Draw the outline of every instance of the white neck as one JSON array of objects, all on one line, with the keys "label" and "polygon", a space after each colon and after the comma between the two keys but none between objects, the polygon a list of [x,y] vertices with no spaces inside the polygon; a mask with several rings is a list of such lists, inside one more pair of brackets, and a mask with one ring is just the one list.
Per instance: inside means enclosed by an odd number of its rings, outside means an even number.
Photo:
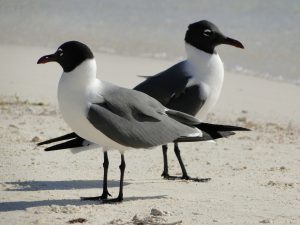
[{"label": "white neck", "polygon": [[88,59],[84,61],[73,70],[69,72],[65,72],[63,73],[61,78],[62,80],[64,79],[68,80],[69,83],[71,80],[77,84],[81,86],[85,86],[86,85],[93,80],[96,79],[97,67],[95,59]]},{"label": "white neck", "polygon": [[99,100],[98,95],[102,100],[101,96],[102,86],[102,82],[96,78],[96,61],[93,59],[89,59],[82,63],[72,71],[67,73],[63,73],[59,82],[58,89],[58,100],[61,112],[64,119],[74,132],[75,132],[82,137],[90,141],[98,144],[105,147],[113,147],[120,150],[124,149],[125,147],[120,145],[109,138],[103,134],[92,125],[88,120],[86,115],[89,109],[91,103],[97,103]]},{"label": "white neck", "polygon": [[197,115],[198,118],[203,119],[216,103],[219,97],[222,87],[224,76],[224,69],[222,61],[217,53],[211,54],[207,53],[192,46],[186,43],[186,49],[187,59],[186,68],[188,72],[192,77],[189,81],[188,86],[190,86],[201,83],[201,87],[205,89],[207,94],[207,98],[205,103]]},{"label": "white neck", "polygon": [[[64,72],[61,77],[58,86],[58,100],[60,108],[66,121],[71,113],[73,116],[72,108],[80,107],[85,108],[87,103],[86,100],[90,95],[90,94],[98,84],[96,76],[96,63],[95,59],[86,60],[70,72]],[[69,106],[75,102],[77,102],[73,106]]]},{"label": "white neck", "polygon": [[218,54],[217,53],[211,54],[210,54],[198,49],[187,43],[185,45],[187,57],[187,61],[191,71],[190,71],[194,76],[195,79],[198,79],[206,83],[208,83],[208,85],[215,86],[213,85],[216,81],[216,83],[223,82],[223,78],[224,72],[223,64]]},{"label": "white neck", "polygon": [[216,63],[222,63],[221,59],[220,59],[218,54],[216,53],[211,54],[196,48],[193,46],[187,43],[185,43],[185,47],[187,56],[187,60],[194,64],[196,64],[204,68],[204,67],[211,66],[212,61],[220,61]]}]

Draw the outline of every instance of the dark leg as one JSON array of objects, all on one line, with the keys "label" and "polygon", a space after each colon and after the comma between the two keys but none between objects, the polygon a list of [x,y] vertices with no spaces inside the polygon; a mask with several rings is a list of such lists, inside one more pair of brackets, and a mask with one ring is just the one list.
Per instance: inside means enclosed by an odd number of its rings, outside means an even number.
[{"label": "dark leg", "polygon": [[91,197],[82,197],[81,200],[100,200],[107,199],[109,195],[110,196],[112,195],[108,192],[107,181],[107,177],[109,164],[108,155],[106,151],[104,151],[104,160],[103,164],[104,172],[103,187],[103,191],[101,196]]},{"label": "dark leg", "polygon": [[163,173],[160,175],[166,179],[169,177],[168,170],[168,164],[167,153],[168,147],[167,145],[163,145],[162,147],[163,155],[163,162],[164,164]]},{"label": "dark leg", "polygon": [[113,199],[106,199],[101,202],[105,203],[109,203],[122,202],[123,200],[123,188],[124,174],[126,165],[125,162],[124,156],[125,155],[121,154],[121,163],[119,167],[120,169],[120,183],[119,194],[117,198]]},{"label": "dark leg", "polygon": [[106,151],[104,153],[104,162],[103,164],[104,172],[103,189],[103,190],[102,194],[100,198],[103,199],[107,199],[109,195],[110,196],[112,195],[108,192],[107,181],[108,170],[109,164],[108,155]]},{"label": "dark leg", "polygon": [[212,178],[193,178],[189,177],[187,173],[183,162],[181,157],[180,150],[178,146],[178,143],[174,143],[174,151],[177,158],[179,162],[182,172],[182,177],[170,176],[166,179],[173,180],[179,179],[186,180],[191,180],[197,182],[206,182],[210,180]]},{"label": "dark leg", "polygon": [[120,167],[119,165],[121,175],[120,176],[120,188],[118,198],[121,202],[123,199],[123,188],[124,178],[124,174],[126,166],[124,156],[125,155],[121,154],[121,162]]},{"label": "dark leg", "polygon": [[174,151],[180,165],[182,172],[182,177],[183,179],[187,179],[189,177],[186,171],[185,166],[182,160],[179,147],[178,148],[178,143],[174,143]]}]

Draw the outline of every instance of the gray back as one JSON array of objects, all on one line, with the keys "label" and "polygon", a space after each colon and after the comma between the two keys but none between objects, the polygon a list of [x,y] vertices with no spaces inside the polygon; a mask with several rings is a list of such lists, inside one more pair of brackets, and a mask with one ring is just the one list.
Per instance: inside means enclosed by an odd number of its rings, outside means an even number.
[{"label": "gray back", "polygon": [[[155,100],[147,95],[137,91],[117,87],[113,88],[110,87],[103,96],[104,102],[91,105],[87,115],[88,119],[93,125],[96,128],[113,140],[125,146],[136,148],[147,148],[172,142],[178,138],[187,136],[200,132],[195,128],[180,122],[183,116],[177,116],[180,117],[179,121],[176,120],[176,115],[169,117],[165,112],[165,107]],[[195,123],[195,121],[191,121],[190,123]]]},{"label": "gray back", "polygon": [[135,87],[134,90],[137,90],[147,94],[160,102],[168,108],[183,112],[192,115],[196,115],[201,108],[204,104],[207,98],[208,94],[202,83],[198,83],[192,86],[187,86],[188,82],[193,76],[190,71],[186,68],[187,64],[186,60],[176,64],[168,69],[154,76],[149,77],[144,81]]}]

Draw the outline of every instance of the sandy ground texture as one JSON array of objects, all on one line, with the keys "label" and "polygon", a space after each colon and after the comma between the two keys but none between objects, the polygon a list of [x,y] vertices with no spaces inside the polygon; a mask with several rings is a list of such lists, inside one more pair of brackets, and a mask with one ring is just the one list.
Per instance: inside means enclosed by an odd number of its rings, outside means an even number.
[{"label": "sandy ground texture", "polygon": [[[75,154],[68,151],[44,152],[42,147],[36,147],[36,142],[69,132],[69,128],[62,119],[55,99],[57,82],[59,78],[60,69],[56,64],[35,65],[37,58],[55,50],[14,46],[0,46],[1,53],[0,84],[0,149],[1,153],[0,174],[0,224],[161,224],[185,224],[300,224],[300,132],[299,103],[300,89],[296,86],[234,74],[227,73],[221,99],[214,111],[208,117],[209,122],[234,124],[252,128],[252,132],[246,132],[212,143],[203,143],[181,144],[183,158],[190,175],[204,178],[211,177],[211,181],[204,183],[181,181],[169,181],[159,178],[162,171],[162,154],[160,148],[148,150],[133,150],[126,152],[125,157],[127,165],[125,173],[124,202],[120,204],[102,205],[96,202],[80,201],[80,196],[93,196],[101,194],[102,178],[102,151],[97,149]],[[174,63],[146,59],[96,54],[99,65],[99,76],[123,86],[131,87],[141,80],[135,74],[151,75]],[[109,190],[114,197],[118,194],[120,154],[116,151],[109,152],[110,163],[109,174]],[[180,168],[170,148],[170,173],[180,175]]]}]

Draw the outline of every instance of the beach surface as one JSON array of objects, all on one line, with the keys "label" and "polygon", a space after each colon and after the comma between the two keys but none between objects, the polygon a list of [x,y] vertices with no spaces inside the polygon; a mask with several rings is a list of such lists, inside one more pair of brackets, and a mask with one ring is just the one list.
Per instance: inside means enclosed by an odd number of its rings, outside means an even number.
[{"label": "beach surface", "polygon": [[[232,124],[251,128],[252,132],[241,132],[227,139],[219,140],[215,143],[195,143],[181,144],[182,156],[191,177],[212,178],[208,183],[197,183],[189,181],[169,181],[161,179],[162,165],[162,153],[160,148],[132,150],[125,153],[126,164],[124,194],[124,203],[104,205],[96,202],[80,201],[80,196],[95,196],[101,194],[103,167],[102,151],[98,149],[72,154],[69,150],[50,152],[43,151],[43,147],[37,147],[36,143],[71,131],[61,117],[56,100],[56,90],[62,69],[56,64],[36,65],[38,57],[51,53],[56,49],[11,45],[0,45],[0,153],[0,224],[66,224],[70,223],[97,224],[188,224],[300,224],[300,119],[299,86],[233,73],[226,72],[222,95],[217,105],[207,118],[207,122]],[[98,77],[116,84],[130,88],[143,80],[136,75],[153,75],[177,62],[135,57],[96,53],[98,68]],[[109,155],[110,163],[108,179],[109,192],[114,196],[118,194],[120,154],[113,150]],[[173,152],[173,146],[169,144],[169,157],[170,175],[180,175],[180,168]]]}]

